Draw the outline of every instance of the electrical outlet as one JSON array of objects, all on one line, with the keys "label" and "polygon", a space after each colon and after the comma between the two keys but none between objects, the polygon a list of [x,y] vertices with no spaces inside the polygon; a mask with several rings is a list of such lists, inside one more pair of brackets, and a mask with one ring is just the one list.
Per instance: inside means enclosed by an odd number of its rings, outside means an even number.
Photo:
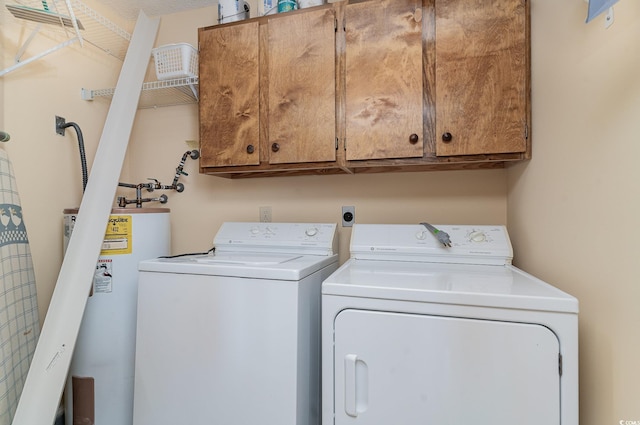
[{"label": "electrical outlet", "polygon": [[263,207],[259,207],[259,221],[262,222],[271,222],[272,220],[272,208],[269,206],[261,206]]},{"label": "electrical outlet", "polygon": [[355,207],[353,206],[343,206],[342,209],[342,226],[345,227],[352,227],[352,226],[355,221]]}]

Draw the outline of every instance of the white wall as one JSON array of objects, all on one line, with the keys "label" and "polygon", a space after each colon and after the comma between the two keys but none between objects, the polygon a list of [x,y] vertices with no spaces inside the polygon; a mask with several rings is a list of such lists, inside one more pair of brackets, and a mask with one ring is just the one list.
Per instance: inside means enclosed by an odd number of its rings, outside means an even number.
[{"label": "white wall", "polygon": [[615,24],[608,29],[604,29],[604,15],[585,25],[587,5],[581,0],[532,0],[533,160],[508,170],[508,221],[516,255],[516,264],[578,297],[580,304],[580,376],[581,425],[617,424],[621,421],[640,421],[640,401],[639,397],[640,367],[637,356],[640,349],[640,272],[638,266],[640,255],[640,168],[637,164],[640,153],[640,4],[632,0],[621,0],[615,8]]},{"label": "white wall", "polygon": [[[184,194],[169,193],[172,215],[173,253],[207,250],[219,223],[229,220],[257,220],[259,206],[270,205],[276,221],[338,221],[341,205],[355,205],[358,222],[414,222],[427,219],[438,223],[507,223],[513,240],[517,265],[578,297],[581,303],[580,330],[581,425],[618,424],[620,420],[640,421],[640,407],[636,385],[640,380],[640,365],[636,359],[640,346],[640,273],[635,263],[640,256],[638,221],[640,214],[640,170],[635,163],[640,154],[640,4],[632,0],[621,0],[616,7],[616,23],[605,31],[602,16],[586,26],[586,4],[581,0],[531,0],[532,20],[533,135],[533,160],[506,170],[384,174],[349,176],[317,176],[230,180],[198,174],[195,161],[187,160]],[[64,137],[54,134],[54,115],[61,115],[82,125],[91,164],[107,111],[108,101],[82,102],[79,89],[114,87],[120,64],[90,47],[67,49],[0,79],[0,122],[12,135],[12,141],[4,145],[14,162],[34,258],[42,317],[50,298],[62,258],[61,211],[78,205],[81,197],[79,163],[75,136],[70,132]],[[140,183],[150,176],[170,184],[177,163],[188,147],[184,140],[198,139],[197,106],[191,105],[138,111],[122,180]],[[214,24],[217,15],[214,8],[163,17],[157,45],[183,41],[197,43],[196,27]],[[10,19],[0,27],[3,58],[7,64],[26,35],[21,25]],[[340,229],[341,259],[346,258],[349,229]]]},{"label": "white wall", "polygon": [[[261,178],[234,180],[197,174],[197,163],[188,160],[187,171],[190,175],[181,179],[187,188],[182,194],[169,193],[173,227],[173,246],[176,253],[206,250],[210,247],[214,233],[224,220],[258,220],[259,206],[272,206],[274,221],[320,221],[339,222],[342,205],[355,205],[357,222],[416,222],[427,220],[443,223],[465,222],[484,223],[504,223],[506,216],[506,183],[504,170],[384,174],[345,176],[316,176]],[[132,168],[129,172],[138,179],[152,177],[169,182],[174,168],[184,152],[189,149],[186,140],[198,140],[197,106],[186,106],[139,110],[129,151]],[[182,42],[197,44],[197,27],[211,25],[217,15],[213,8],[209,14],[204,8],[202,13],[187,12],[164,17],[157,43]],[[341,257],[343,261],[348,257],[349,229],[340,229]]]},{"label": "white wall", "polygon": [[[91,164],[106,115],[108,104],[80,100],[81,87],[101,88],[114,86],[117,76],[116,60],[88,47],[71,46],[61,50],[1,77],[4,85],[4,103],[3,113],[5,129],[11,134],[11,141],[1,146],[8,152],[13,163],[18,187],[20,191],[24,217],[28,232],[35,268],[41,319],[44,315],[62,262],[61,216],[63,208],[78,207],[82,189],[77,138],[70,128],[64,138],[55,134],[55,116],[59,115],[79,124],[83,130],[89,164]],[[0,35],[4,44],[2,54],[6,66],[11,65],[18,48],[25,42],[31,31],[20,21],[7,14],[5,23],[0,27]],[[28,57],[44,51],[59,42],[46,31],[36,37],[23,57]]]},{"label": "white wall", "polygon": [[[533,134],[533,160],[506,170],[384,174],[349,176],[319,176],[232,180],[199,175],[194,161],[187,161],[184,194],[170,193],[174,253],[207,250],[217,227],[225,220],[257,220],[259,206],[272,205],[274,221],[338,221],[341,205],[355,205],[358,222],[414,222],[425,219],[441,223],[507,223],[513,240],[517,265],[577,296],[581,302],[580,329],[581,424],[586,425],[618,424],[620,420],[640,420],[637,385],[640,380],[640,365],[636,359],[640,346],[640,291],[638,267],[640,233],[636,221],[640,214],[640,171],[635,163],[640,154],[640,4],[632,0],[619,0],[614,27],[604,30],[603,17],[585,25],[586,5],[582,0],[531,0],[532,20]],[[34,258],[42,318],[48,304],[62,258],[61,211],[78,205],[81,197],[79,163],[75,136],[70,131],[64,138],[54,134],[54,115],[61,115],[82,125],[91,164],[107,111],[108,101],[82,102],[79,89],[114,87],[120,64],[90,47],[67,49],[0,79],[0,122],[12,135],[12,141],[4,145],[14,162]],[[170,184],[176,164],[188,147],[184,140],[198,139],[197,108],[193,105],[138,111],[122,180],[137,183],[153,177]],[[157,44],[185,41],[196,44],[198,27],[213,24],[217,16],[214,8],[163,17]],[[5,65],[28,33],[11,18],[0,29]],[[349,229],[340,229],[341,259],[346,258]]]},{"label": "white wall", "polygon": [[[231,180],[198,174],[197,162],[188,159],[185,169],[190,175],[180,179],[187,186],[184,193],[170,192],[168,206],[172,211],[173,253],[209,250],[215,232],[222,222],[234,220],[258,220],[259,206],[272,206],[274,221],[339,221],[341,205],[355,205],[357,222],[416,222],[427,220],[437,223],[506,223],[506,171],[500,170],[387,174],[348,176],[319,176]],[[13,161],[33,254],[41,314],[43,318],[53,290],[62,258],[62,212],[64,208],[77,207],[81,198],[81,178],[76,137],[70,129],[64,138],[55,134],[54,117],[59,115],[77,123],[83,128],[89,164],[92,164],[108,108],[108,102],[98,99],[91,102],[80,100],[80,88],[114,88],[121,63],[90,47],[69,47],[5,76],[5,124],[12,131],[12,141],[5,146]],[[121,181],[142,183],[148,178],[156,178],[165,184],[171,183],[179,160],[189,148],[185,140],[198,140],[197,105],[138,110]],[[156,45],[179,42],[197,43],[197,28],[214,24],[217,18],[216,7],[166,16],[162,20]],[[4,59],[9,61],[27,34],[21,22],[11,18],[0,30],[5,43]],[[350,229],[340,229],[341,259],[347,258]],[[126,197],[135,196],[134,192],[125,192]],[[40,42],[31,48],[37,52]]]}]

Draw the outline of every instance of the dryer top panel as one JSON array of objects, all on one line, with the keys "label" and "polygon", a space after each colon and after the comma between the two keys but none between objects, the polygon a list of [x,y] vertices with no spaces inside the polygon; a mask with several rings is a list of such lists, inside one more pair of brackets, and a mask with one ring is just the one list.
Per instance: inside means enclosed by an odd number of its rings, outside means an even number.
[{"label": "dryer top panel", "polygon": [[423,225],[409,225],[387,224],[378,225],[360,224],[354,224],[350,248],[351,258],[362,259],[441,263],[506,265],[511,263],[513,255],[512,247],[505,227],[497,225],[488,226],[484,225],[475,226],[467,225],[435,225],[436,229],[448,233],[452,246],[445,246]]},{"label": "dryer top panel", "polygon": [[425,303],[447,304],[574,313],[578,313],[578,299],[535,277],[511,265],[502,266],[431,263],[359,260],[352,258],[323,282],[322,291],[323,295],[334,295],[342,297],[356,297],[374,299],[406,301]]}]

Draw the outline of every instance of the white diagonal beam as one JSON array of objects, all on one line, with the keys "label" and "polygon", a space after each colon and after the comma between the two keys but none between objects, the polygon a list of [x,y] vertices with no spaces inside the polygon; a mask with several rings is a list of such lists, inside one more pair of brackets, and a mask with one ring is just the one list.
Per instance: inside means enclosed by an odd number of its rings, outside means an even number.
[{"label": "white diagonal beam", "polygon": [[46,425],[54,422],[67,375],[90,288],[96,262],[99,256],[127,148],[144,78],[159,25],[159,19],[149,19],[141,11],[124,61],[93,164],[90,177],[80,207],[73,233],[70,239],[44,324],[12,425]]}]

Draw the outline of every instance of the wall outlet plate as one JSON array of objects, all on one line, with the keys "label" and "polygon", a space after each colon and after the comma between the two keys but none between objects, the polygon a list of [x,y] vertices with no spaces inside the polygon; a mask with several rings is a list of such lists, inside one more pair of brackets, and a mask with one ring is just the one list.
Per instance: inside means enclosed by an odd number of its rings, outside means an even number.
[{"label": "wall outlet plate", "polygon": [[342,209],[342,226],[345,227],[352,227],[352,226],[355,221],[355,207],[353,206],[343,206]]},{"label": "wall outlet plate", "polygon": [[271,206],[263,206],[259,207],[259,221],[262,222],[271,222],[272,220],[272,210]]}]

